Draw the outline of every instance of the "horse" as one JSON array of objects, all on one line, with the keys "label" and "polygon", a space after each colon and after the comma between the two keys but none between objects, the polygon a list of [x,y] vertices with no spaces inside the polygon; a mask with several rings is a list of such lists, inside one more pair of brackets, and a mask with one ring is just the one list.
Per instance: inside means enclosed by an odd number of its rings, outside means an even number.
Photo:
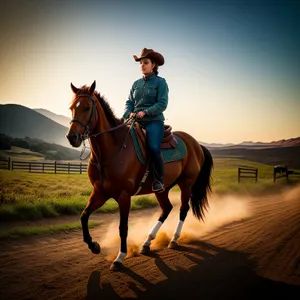
[{"label": "horse", "polygon": [[[91,146],[91,151],[88,166],[88,175],[93,188],[87,204],[80,216],[82,226],[83,240],[88,246],[92,253],[97,254],[101,252],[100,244],[92,240],[88,227],[89,216],[96,210],[105,204],[108,199],[113,198],[118,203],[120,216],[119,230],[120,242],[120,249],[116,258],[110,266],[110,270],[115,271],[120,270],[123,266],[123,261],[127,254],[128,221],[131,203],[131,198],[137,191],[142,178],[147,170],[147,166],[138,160],[131,135],[129,134],[130,124],[122,118],[117,118],[107,100],[102,97],[95,89],[96,81],[90,86],[85,85],[78,88],[71,83],[71,88],[74,94],[70,107],[72,114],[69,131],[66,136],[73,147],[79,147],[88,138]],[[211,192],[211,172],[213,165],[213,159],[207,148],[200,144],[190,135],[182,131],[174,131],[174,134],[182,139],[186,148],[186,154],[181,160],[165,163],[164,168],[165,190],[155,195],[161,209],[161,214],[157,222],[150,231],[147,238],[143,244],[140,253],[145,255],[150,253],[151,241],[155,239],[157,232],[173,208],[168,195],[171,188],[178,184],[181,191],[181,203],[178,223],[168,247],[173,249],[179,246],[178,242],[184,222],[191,204],[193,215],[200,221],[204,221],[205,212],[209,208],[208,196]],[[153,176],[150,174],[140,192],[140,195],[153,193],[151,186]]]}]

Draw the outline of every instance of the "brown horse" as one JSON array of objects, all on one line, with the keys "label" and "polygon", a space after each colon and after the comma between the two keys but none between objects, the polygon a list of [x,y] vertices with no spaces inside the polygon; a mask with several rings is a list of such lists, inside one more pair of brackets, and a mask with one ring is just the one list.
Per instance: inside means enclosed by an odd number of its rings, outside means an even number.
[{"label": "brown horse", "polygon": [[[117,257],[111,266],[111,270],[119,270],[126,255],[127,249],[128,220],[131,202],[131,196],[135,194],[144,175],[147,167],[138,160],[129,130],[128,120],[125,122],[121,119],[117,119],[106,100],[95,90],[95,80],[90,87],[84,86],[77,89],[71,82],[71,87],[75,95],[70,107],[73,119],[67,137],[72,147],[79,147],[85,139],[90,138],[91,150],[88,169],[88,173],[93,189],[87,205],[81,215],[81,219],[83,234],[83,239],[93,253],[98,254],[101,250],[99,244],[93,241],[88,228],[88,220],[91,213],[101,207],[110,198],[114,198],[119,205],[120,217],[119,233],[121,242],[120,249]],[[171,188],[177,184],[181,190],[181,203],[179,221],[168,248],[175,248],[185,219],[191,203],[193,213],[198,220],[203,219],[205,210],[208,206],[207,193],[211,191],[210,185],[211,171],[213,164],[212,156],[208,150],[187,133],[178,131],[174,133],[184,141],[187,152],[183,159],[165,164],[165,192],[155,194],[162,211],[157,222],[150,232],[142,247],[141,254],[149,253],[151,242],[156,236],[159,229],[168,216],[172,208],[168,195]],[[139,194],[147,194],[153,193],[151,188],[152,176],[150,174]]]}]

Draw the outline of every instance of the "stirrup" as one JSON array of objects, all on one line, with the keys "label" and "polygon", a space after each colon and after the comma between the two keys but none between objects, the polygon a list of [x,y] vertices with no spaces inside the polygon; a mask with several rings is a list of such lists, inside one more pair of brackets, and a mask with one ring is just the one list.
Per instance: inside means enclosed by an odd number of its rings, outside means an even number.
[{"label": "stirrup", "polygon": [[152,184],[152,191],[158,193],[165,191],[165,189],[164,184],[157,180],[155,180]]}]

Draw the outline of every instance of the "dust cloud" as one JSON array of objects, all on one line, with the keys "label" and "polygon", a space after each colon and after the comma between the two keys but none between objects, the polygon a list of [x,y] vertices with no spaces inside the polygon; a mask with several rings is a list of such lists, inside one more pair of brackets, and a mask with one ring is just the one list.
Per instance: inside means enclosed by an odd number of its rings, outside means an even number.
[{"label": "dust cloud", "polygon": [[282,194],[282,198],[286,201],[287,201],[299,200],[300,202],[300,185],[296,186],[295,188],[291,189],[290,189],[286,191]]},{"label": "dust cloud", "polygon": [[[219,227],[229,223],[239,221],[250,216],[249,201],[249,197],[227,196],[214,196],[209,197],[209,206],[208,210],[205,214],[204,222],[200,221],[194,217],[191,208],[183,225],[182,233],[179,242],[186,243],[196,240],[215,230]],[[149,232],[156,223],[161,213],[160,208],[155,209],[145,210],[145,212],[140,218],[132,220],[129,215],[128,237],[127,241],[128,249],[127,257],[138,255],[143,243],[147,237]],[[167,219],[160,228],[155,240],[151,241],[151,250],[167,246],[173,235],[179,219],[180,199],[180,193],[170,193],[170,199],[173,205],[173,209]],[[120,241],[119,240],[119,221],[115,221],[109,226],[103,239],[100,243],[106,258],[111,260],[115,258],[119,250]]]}]

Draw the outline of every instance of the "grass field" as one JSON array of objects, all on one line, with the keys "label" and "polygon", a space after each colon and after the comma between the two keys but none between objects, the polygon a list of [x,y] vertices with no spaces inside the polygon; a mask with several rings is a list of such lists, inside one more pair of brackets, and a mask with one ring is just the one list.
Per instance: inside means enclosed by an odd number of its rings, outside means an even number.
[{"label": "grass field", "polygon": [[[27,149],[14,146],[13,147],[12,145],[11,150],[0,150],[0,159],[4,159],[7,160],[10,156],[11,160],[17,161],[38,162],[52,162],[55,160],[45,160],[45,158],[43,154],[36,152],[31,151]],[[79,154],[78,156],[78,160],[64,160],[64,163],[68,163],[68,162],[77,164],[82,163],[86,164],[88,163],[88,159],[87,158],[84,162],[79,159]]]},{"label": "grass field", "polygon": [[8,157],[15,160],[33,161],[43,161],[44,159],[44,155],[39,153],[30,151],[30,150],[13,146],[12,145],[11,150],[0,150],[0,158],[4,159],[8,159]]},{"label": "grass field", "polygon": [[[80,214],[86,205],[92,190],[87,174],[76,174],[72,175],[64,174],[37,174],[18,171],[12,171],[0,170],[0,180],[1,184],[0,199],[0,217],[1,221],[18,220],[30,220],[39,219],[47,217],[57,217],[61,215]],[[132,198],[132,210],[148,207],[152,207],[157,205],[154,196],[137,196]],[[112,198],[96,212],[114,212],[118,210],[118,205]]]},{"label": "grass field", "polygon": [[[26,237],[40,235],[47,235],[59,232],[66,232],[72,230],[80,230],[81,226],[80,222],[67,223],[39,226],[31,225],[27,226],[12,225],[11,222],[24,220],[29,221],[47,218],[53,218],[65,215],[77,215],[78,217],[86,205],[90,194],[92,190],[87,174],[38,174],[16,171],[0,170],[0,222],[10,222],[10,226],[0,229],[0,240],[8,240],[22,237]],[[292,176],[288,182],[284,179],[279,179],[274,185],[273,180],[273,167],[268,165],[230,158],[215,158],[211,181],[213,193],[219,194],[238,193],[245,193],[254,195],[264,192],[275,192],[290,185],[300,183],[300,177]],[[133,196],[131,210],[142,209],[159,205],[154,195]],[[258,168],[258,183],[253,179],[246,179],[242,178],[240,183],[238,183],[237,176],[237,168],[242,165],[246,165]],[[104,206],[96,211],[97,213],[118,212],[118,206],[114,199],[110,199]],[[97,226],[100,224],[95,222],[90,222],[89,227]],[[176,185],[171,191],[180,191]]]},{"label": "grass field", "polygon": [[[71,214],[78,215],[81,213],[85,206],[92,190],[87,174],[37,174],[18,171],[14,171],[0,170],[0,221],[28,220],[32,220]],[[262,164],[234,159],[215,158],[214,161],[214,167],[212,175],[212,188],[214,193],[249,193],[253,194],[271,190],[295,183],[300,182],[300,177],[291,178],[287,184],[286,179],[280,179],[274,185],[273,180],[273,167]],[[237,169],[239,165],[246,165],[258,168],[258,183],[253,179],[241,179],[241,183],[237,183]],[[158,205],[154,195],[132,197],[132,210],[141,209]],[[97,213],[114,212],[118,210],[118,204],[111,198]],[[178,187],[174,187],[173,191],[179,191]]]},{"label": "grass field", "polygon": [[[35,226],[31,225],[27,226],[13,226],[9,228],[0,229],[0,240],[17,239],[23,237],[39,236],[44,235],[52,234],[62,232],[68,232],[74,230],[81,230],[81,225],[80,220],[76,222],[50,225]],[[88,224],[89,228],[92,228],[101,224],[100,222],[90,221]]]},{"label": "grass field", "polygon": [[[285,178],[281,178],[276,181],[276,183],[273,183],[273,166],[268,165],[260,163],[252,162],[234,158],[214,158],[214,169],[212,177],[212,184],[213,188],[216,193],[244,193],[255,194],[265,192],[270,192],[287,186],[296,184],[300,182],[300,176],[296,176],[294,175],[290,176],[288,183]],[[258,168],[258,181],[255,183],[255,179],[249,178],[241,178],[241,182],[238,184],[238,166],[247,166],[251,167]]]}]

